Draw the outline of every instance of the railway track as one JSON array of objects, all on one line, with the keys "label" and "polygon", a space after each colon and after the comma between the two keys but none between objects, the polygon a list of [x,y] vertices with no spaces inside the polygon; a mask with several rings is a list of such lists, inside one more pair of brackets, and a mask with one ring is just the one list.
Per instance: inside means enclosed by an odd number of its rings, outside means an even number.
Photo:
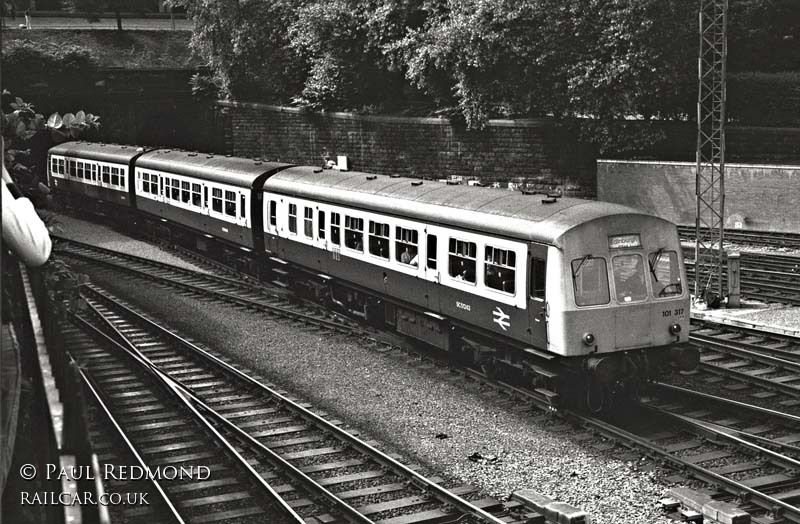
[{"label": "railway track", "polygon": [[[800,257],[742,253],[740,268],[740,293],[745,297],[771,303],[778,303],[794,305],[800,305]],[[686,260],[687,277],[691,282],[694,278],[694,261]],[[727,285],[727,275],[723,270],[723,290]]]},{"label": "railway track", "polygon": [[[795,249],[800,249],[800,234],[746,230],[732,230],[726,229],[724,235],[726,241],[758,246],[785,247]],[[694,226],[685,225],[687,226],[678,226],[678,231],[682,240],[689,240],[694,241],[696,231]]]},{"label": "railway track", "polygon": [[[720,487],[715,496],[728,499],[744,495],[748,502],[746,507],[756,515],[763,515],[776,509],[789,517],[788,522],[800,522],[799,510],[781,498],[789,497],[795,482],[800,489],[800,481],[790,476],[790,467],[799,456],[791,456],[795,427],[790,415],[780,414],[789,418],[781,434],[772,439],[757,427],[769,425],[752,423],[723,425],[726,417],[717,416],[707,421],[694,410],[677,408],[660,396],[635,408],[639,419],[651,421],[643,426],[621,419],[601,419],[561,410],[562,417],[586,429],[587,434],[604,436],[628,448],[635,448],[648,455],[660,458],[680,470],[690,472],[689,476]],[[719,345],[745,338],[759,349],[738,347],[739,352],[720,358],[711,358],[702,365],[723,368],[714,364],[729,363],[728,359],[744,359],[752,366],[766,367],[777,363],[757,364],[760,358],[776,358],[768,354],[769,349],[792,353],[795,348],[790,341],[760,338],[754,333],[743,335],[715,333],[714,328],[706,326],[693,333],[693,342],[708,346],[707,355],[717,354],[725,348]],[[552,407],[531,391],[489,379],[476,370],[458,370],[464,377],[496,389],[509,396],[509,402],[520,409],[545,414],[552,413]],[[736,386],[730,391],[741,393],[749,387],[756,386],[755,398],[765,402],[780,402],[787,407],[800,405],[800,390],[788,389],[786,393],[752,381],[748,365],[731,365],[725,372],[735,372],[742,387]],[[777,454],[770,463],[752,457],[761,450],[749,446],[754,441]],[[742,436],[743,429],[754,429],[747,433],[748,443],[740,443],[727,437],[731,434]],[[793,372],[782,367],[775,376],[779,378]],[[714,342],[713,334],[722,334],[726,342]],[[665,426],[664,420],[670,425],[670,431],[652,431]],[[742,447],[740,451],[729,453],[732,446]],[[719,382],[735,375],[719,375]],[[779,457],[782,452],[789,453],[786,460]],[[755,373],[766,378],[771,378],[769,373]],[[702,456],[717,457],[705,461]],[[781,480],[770,483],[768,477]],[[760,413],[761,418],[769,418],[768,414]],[[673,386],[661,385],[662,390]],[[788,388],[794,380],[788,380]]]},{"label": "railway track", "polygon": [[[73,314],[74,323],[92,335],[103,344],[81,343],[75,357],[92,377],[87,382],[113,401],[114,409],[123,411],[118,424],[128,427],[127,435],[145,462],[159,464],[214,463],[208,485],[194,480],[187,484],[165,486],[166,498],[186,522],[211,522],[234,518],[244,519],[271,511],[286,521],[324,522],[341,521],[395,524],[460,519],[475,522],[515,522],[517,517],[508,514],[513,505],[507,507],[467,486],[440,487],[441,479],[428,479],[340,427],[339,421],[328,421],[305,406],[230,365],[190,341],[175,334],[96,287],[88,285],[82,289],[89,314]],[[139,375],[157,378],[160,388],[148,387]],[[173,391],[172,400],[157,394],[156,389]],[[203,437],[202,433],[217,436],[216,444]],[[143,371],[132,372],[132,362]],[[187,420],[189,411],[199,418]],[[203,433],[195,428],[205,423]],[[206,495],[203,486],[213,490]]]}]

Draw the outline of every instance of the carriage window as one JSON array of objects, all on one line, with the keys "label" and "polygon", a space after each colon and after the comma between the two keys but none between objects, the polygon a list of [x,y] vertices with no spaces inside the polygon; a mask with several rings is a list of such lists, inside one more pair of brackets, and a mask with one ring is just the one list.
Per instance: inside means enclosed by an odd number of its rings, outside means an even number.
[{"label": "carriage window", "polygon": [[348,247],[357,251],[363,252],[363,238],[364,220],[360,218],[356,218],[348,216],[345,216],[345,245]]},{"label": "carriage window", "polygon": [[121,168],[120,171],[120,175],[118,184],[120,187],[124,187],[126,183],[126,170]]},{"label": "carriage window", "polygon": [[159,194],[158,190],[158,186],[159,176],[155,174],[150,174],[150,182],[151,180],[150,189],[150,193],[153,195],[157,195]]},{"label": "carriage window", "polygon": [[459,240],[454,238],[450,238],[449,245],[449,275],[458,280],[462,280],[474,284],[476,281],[476,243]]},{"label": "carriage window", "polygon": [[508,293],[515,293],[515,277],[516,269],[515,258],[516,254],[512,251],[493,247],[487,245],[485,248],[485,264],[484,283],[487,287]]},{"label": "carriage window", "polygon": [[610,300],[609,293],[606,260],[603,258],[596,258],[586,254],[584,258],[573,260],[571,264],[573,281],[575,293],[575,301],[578,306],[589,306],[609,303]]},{"label": "carriage window", "polygon": [[289,217],[289,232],[297,234],[297,208],[296,204],[289,204],[288,219]]},{"label": "carriage window", "polygon": [[180,181],[176,179],[172,179],[171,198],[172,200],[176,201],[180,201]]},{"label": "carriage window", "polygon": [[340,245],[341,242],[340,237],[340,214],[335,212],[331,214],[331,242],[335,245]]},{"label": "carriage window", "polygon": [[58,163],[56,158],[52,157],[51,158],[51,163],[50,170],[51,168],[51,173],[58,173]]},{"label": "carriage window", "polygon": [[150,191],[150,175],[147,173],[142,173],[141,176],[141,191],[145,193],[149,193]]},{"label": "carriage window", "polygon": [[659,251],[649,255],[649,269],[651,276],[651,281],[653,296],[657,298],[661,298],[680,295],[682,294],[682,286],[679,263],[676,251]]},{"label": "carriage window", "polygon": [[218,213],[222,213],[223,209],[222,190],[218,188],[212,188],[212,210]]},{"label": "carriage window", "polygon": [[225,191],[225,214],[231,216],[236,217],[236,193],[232,191]]},{"label": "carriage window", "polygon": [[200,184],[192,183],[191,189],[192,197],[192,204],[198,207],[202,207],[202,199],[201,186]]},{"label": "carriage window", "polygon": [[240,194],[240,215],[242,218],[246,218],[246,198],[244,194]]},{"label": "carriage window", "polygon": [[621,255],[613,257],[612,264],[617,302],[634,302],[646,299],[647,295],[647,291],[645,281],[645,272],[641,256],[637,254],[632,254],[628,255]]},{"label": "carriage window", "polygon": [[113,167],[111,169],[111,184],[114,185],[120,185],[119,168]]},{"label": "carriage window", "polygon": [[190,183],[184,180],[181,184],[181,201],[184,203],[189,203],[191,199]]},{"label": "carriage window", "polygon": [[535,299],[540,300],[544,300],[545,296],[545,286],[546,264],[546,260],[532,257],[531,262],[530,291],[530,296]]},{"label": "carriage window", "polygon": [[380,223],[373,221],[369,221],[369,250],[370,254],[389,260],[389,225]]},{"label": "carriage window", "polygon": [[418,265],[417,254],[418,256],[418,233],[416,230],[408,229],[396,226],[396,240],[395,244],[396,252],[396,260],[403,264],[411,265],[415,267]]},{"label": "carriage window", "polygon": [[324,239],[326,238],[325,215],[324,211],[320,210],[318,213],[318,235],[319,239]]},{"label": "carriage window", "polygon": [[84,178],[84,166],[82,162],[77,162],[77,175],[76,173],[77,178]]},{"label": "carriage window", "polygon": [[73,177],[77,177],[76,164],[77,163],[73,160],[68,160],[69,175]]},{"label": "carriage window", "polygon": [[313,208],[305,206],[304,209],[304,235],[309,238],[313,238]]},{"label": "carriage window", "polygon": [[427,268],[436,270],[437,266],[437,237],[434,235],[427,235]]},{"label": "carriage window", "polygon": [[270,201],[269,208],[270,209],[269,214],[269,222],[271,226],[277,226],[277,201],[272,200],[274,201]]},{"label": "carriage window", "polygon": [[102,182],[106,184],[110,184],[110,170],[109,166],[102,166]]},{"label": "carriage window", "polygon": [[92,178],[93,181],[97,181],[98,179],[98,167],[96,164],[92,164],[91,166]]}]

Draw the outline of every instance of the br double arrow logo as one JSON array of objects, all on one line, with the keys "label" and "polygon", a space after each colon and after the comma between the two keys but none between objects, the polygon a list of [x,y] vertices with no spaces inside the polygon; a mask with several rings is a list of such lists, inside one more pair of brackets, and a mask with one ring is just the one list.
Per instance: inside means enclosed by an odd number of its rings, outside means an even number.
[{"label": "br double arrow logo", "polygon": [[511,317],[507,314],[498,306],[493,312],[493,322],[498,324],[506,332],[510,326],[509,319]]}]

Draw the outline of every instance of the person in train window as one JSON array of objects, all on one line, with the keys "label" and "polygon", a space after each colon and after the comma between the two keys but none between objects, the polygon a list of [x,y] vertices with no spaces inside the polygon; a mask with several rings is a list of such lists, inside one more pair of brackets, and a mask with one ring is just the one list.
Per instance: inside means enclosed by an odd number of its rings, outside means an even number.
[{"label": "person in train window", "polygon": [[361,239],[359,239],[356,241],[355,248],[353,248],[357,251],[363,251],[363,243]]},{"label": "person in train window", "polygon": [[401,255],[400,262],[404,264],[410,264],[411,262],[411,254],[409,250],[408,246],[405,246],[404,250]]},{"label": "person in train window", "polygon": [[418,265],[418,255],[416,254],[414,254],[412,259],[410,261],[410,265],[414,266],[412,267],[417,267]]}]

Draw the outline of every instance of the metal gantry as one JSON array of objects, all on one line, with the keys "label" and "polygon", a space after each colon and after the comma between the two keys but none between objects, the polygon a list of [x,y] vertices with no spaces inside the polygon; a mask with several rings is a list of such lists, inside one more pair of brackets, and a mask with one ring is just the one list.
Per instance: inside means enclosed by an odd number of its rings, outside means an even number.
[{"label": "metal gantry", "polygon": [[697,112],[696,188],[696,230],[694,294],[709,303],[723,296],[722,285],[725,192],[724,187],[725,157],[725,111],[726,89],[727,27],[728,0],[700,0],[699,21],[700,43],[698,70],[699,82]]}]

